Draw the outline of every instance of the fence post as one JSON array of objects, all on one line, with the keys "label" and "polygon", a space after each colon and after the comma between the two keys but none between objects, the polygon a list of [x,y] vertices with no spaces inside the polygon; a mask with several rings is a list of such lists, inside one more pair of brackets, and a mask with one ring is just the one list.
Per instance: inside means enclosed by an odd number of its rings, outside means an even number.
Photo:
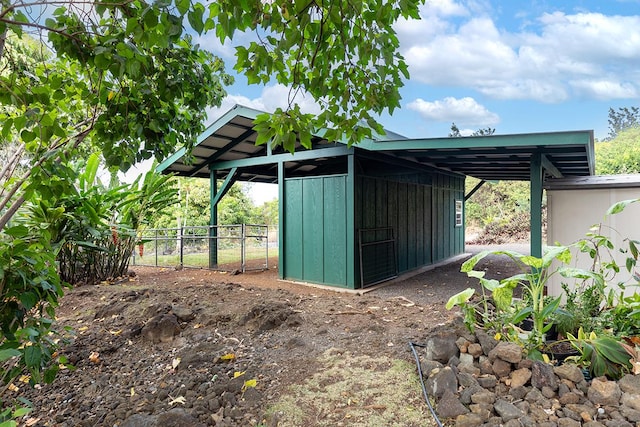
[{"label": "fence post", "polygon": [[218,264],[218,230],[217,225],[209,225],[209,237],[208,241],[209,255],[209,268],[212,269],[216,268]]},{"label": "fence post", "polygon": [[178,239],[179,241],[180,246],[179,257],[179,266],[183,266],[184,243],[184,226],[183,228],[182,226],[178,228],[177,233],[179,233]]},{"label": "fence post", "polygon": [[265,229],[266,246],[265,261],[265,265],[267,271],[269,268],[269,254],[268,256],[269,250],[269,226],[267,225],[266,224]]},{"label": "fence post", "polygon": [[246,234],[245,223],[241,224],[241,270],[244,274],[245,270],[246,242]]},{"label": "fence post", "polygon": [[155,249],[154,251],[155,255],[155,265],[157,268],[158,264],[158,231],[156,228],[155,233],[154,243]]}]

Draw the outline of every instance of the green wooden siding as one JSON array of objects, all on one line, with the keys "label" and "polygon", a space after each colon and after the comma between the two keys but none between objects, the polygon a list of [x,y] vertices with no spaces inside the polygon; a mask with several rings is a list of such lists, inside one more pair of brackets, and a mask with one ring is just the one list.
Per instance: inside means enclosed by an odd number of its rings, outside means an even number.
[{"label": "green wooden siding", "polygon": [[302,181],[302,238],[301,252],[303,268],[301,279],[312,282],[323,282],[324,252],[324,233],[319,231],[324,229],[325,221],[324,217],[323,200],[324,193],[323,188],[323,183],[324,179],[309,178]]},{"label": "green wooden siding", "polygon": [[347,232],[346,209],[346,179],[343,177],[329,179],[323,177],[324,207],[325,216],[329,216],[328,220],[323,221],[323,225],[324,237],[323,241],[324,247],[324,278],[322,282],[332,284],[348,284],[347,279]]},{"label": "green wooden siding", "polygon": [[284,183],[284,256],[284,277],[288,279],[346,287],[354,280],[349,281],[347,275],[347,196],[347,175],[286,179]]},{"label": "green wooden siding", "polygon": [[284,245],[282,239],[280,244],[284,257],[284,263],[283,267],[284,271],[283,278],[303,280],[303,263],[301,259],[301,251],[303,231],[303,212],[301,208],[302,204],[302,188],[303,180],[299,179],[292,179],[290,180],[285,180],[284,184],[284,210],[281,214],[284,220]]},{"label": "green wooden siding", "polygon": [[411,270],[421,266],[431,264],[431,219],[432,215],[431,210],[432,191],[429,185],[400,182],[384,178],[359,176],[357,180],[356,189],[356,228],[361,229],[388,227],[393,227],[396,243],[397,263],[399,273]]},{"label": "green wooden siding", "polygon": [[435,175],[434,180],[433,191],[436,202],[433,207],[434,223],[434,238],[437,243],[434,249],[434,253],[433,262],[438,262],[459,254],[464,251],[464,227],[455,227],[455,200],[463,200],[464,196],[464,179],[446,175]]},{"label": "green wooden siding", "polygon": [[[356,175],[354,184],[355,190],[351,199],[348,175],[338,175],[284,179],[283,200],[283,220],[282,253],[284,257],[281,272],[283,278],[350,288],[360,288],[359,248],[349,244],[358,230],[364,230],[391,227],[396,241],[394,259],[391,245],[369,249],[369,266],[382,268],[387,258],[397,265],[399,274],[449,258],[464,251],[464,227],[455,227],[455,201],[464,198],[464,178],[437,173],[376,176]],[[375,241],[386,239],[388,229],[367,235],[367,239]],[[362,264],[367,268],[367,259]]]},{"label": "green wooden siding", "polygon": [[380,177],[358,176],[356,180],[356,229],[392,227],[395,233],[398,272],[402,273],[452,257],[464,252],[464,227],[455,227],[455,200],[461,200],[464,196],[464,178],[436,173],[432,174],[412,174]]}]

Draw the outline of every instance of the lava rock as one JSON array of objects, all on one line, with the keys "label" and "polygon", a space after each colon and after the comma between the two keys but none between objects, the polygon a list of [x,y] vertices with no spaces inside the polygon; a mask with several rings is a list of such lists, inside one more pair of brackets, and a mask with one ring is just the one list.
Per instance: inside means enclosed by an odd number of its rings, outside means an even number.
[{"label": "lava rock", "polygon": [[532,366],[532,372],[531,383],[536,389],[542,390],[546,386],[553,390],[557,390],[558,386],[558,383],[552,367],[549,365],[539,361],[535,361]]},{"label": "lava rock", "polygon": [[616,381],[609,381],[604,377],[599,377],[594,379],[593,380],[587,394],[590,401],[596,405],[600,405],[604,406],[608,405],[617,406],[623,393],[622,392]]},{"label": "lava rock", "polygon": [[141,334],[145,339],[154,343],[169,342],[173,340],[173,337],[179,333],[180,329],[176,316],[172,314],[160,314],[150,319],[142,329]]},{"label": "lava rock", "polygon": [[460,415],[467,414],[470,412],[468,408],[464,406],[456,396],[450,390],[446,390],[441,398],[437,403],[436,411],[440,417],[445,418],[454,418]]}]

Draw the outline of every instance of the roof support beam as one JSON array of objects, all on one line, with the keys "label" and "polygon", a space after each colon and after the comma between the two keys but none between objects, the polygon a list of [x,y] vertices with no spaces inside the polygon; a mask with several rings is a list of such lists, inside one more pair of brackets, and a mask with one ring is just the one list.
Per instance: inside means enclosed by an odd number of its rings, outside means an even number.
[{"label": "roof support beam", "polygon": [[385,153],[377,153],[359,149],[357,153],[357,157],[380,162],[418,171],[422,173],[436,171],[440,173],[458,177],[465,174],[456,171],[445,169],[440,169],[436,166],[431,164],[424,164],[407,158],[399,157]]},{"label": "roof support beam", "polygon": [[473,194],[479,190],[486,182],[485,180],[480,180],[476,186],[466,195],[465,195],[464,199],[465,203],[469,198],[473,196]]},{"label": "roof support beam", "polygon": [[201,170],[203,166],[206,166],[211,164],[221,157],[221,156],[230,151],[238,145],[244,141],[255,132],[253,129],[249,129],[239,136],[233,139],[227,144],[224,147],[217,149],[215,153],[211,156],[207,158],[204,164],[200,164],[195,168],[191,171],[190,176],[192,177],[197,174],[199,170]]},{"label": "roof support beam", "polygon": [[564,176],[549,159],[545,155],[541,155],[541,163],[543,168],[550,174],[555,178],[564,178]]},{"label": "roof support beam", "polygon": [[222,197],[228,192],[231,186],[235,181],[235,177],[237,172],[237,168],[233,168],[222,183],[221,188],[217,191],[217,171],[210,169],[210,230],[209,234],[210,238],[209,249],[209,268],[216,268],[218,263],[217,242],[217,233],[218,229],[217,224],[217,206]]},{"label": "roof support beam", "polygon": [[341,156],[350,154],[353,150],[344,145],[327,148],[301,151],[297,151],[293,154],[289,153],[277,154],[273,154],[270,156],[264,156],[217,162],[209,167],[216,170],[224,170],[232,168],[238,168],[271,164],[276,164],[281,161],[287,162],[290,161],[297,161],[320,158]]},{"label": "roof support beam", "polygon": [[[235,182],[235,178],[238,168],[234,166],[231,170],[223,182],[220,188],[215,195],[211,200],[211,204],[216,206],[224,195],[228,192],[231,186]],[[213,169],[212,172],[216,172]],[[214,191],[216,190],[211,190]]]}]

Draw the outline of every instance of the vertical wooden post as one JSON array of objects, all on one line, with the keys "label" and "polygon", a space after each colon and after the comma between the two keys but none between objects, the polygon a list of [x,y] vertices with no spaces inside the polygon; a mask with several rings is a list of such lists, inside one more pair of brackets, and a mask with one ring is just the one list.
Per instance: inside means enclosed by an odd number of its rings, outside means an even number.
[{"label": "vertical wooden post", "polygon": [[530,168],[530,255],[537,257],[542,257],[542,205],[543,183],[543,172],[541,155],[537,153],[532,155]]},{"label": "vertical wooden post", "polygon": [[285,170],[283,161],[277,162],[278,168],[278,213],[279,211],[278,220],[278,250],[279,254],[278,263],[278,275],[280,279],[284,279],[285,269],[285,253],[284,249],[285,239],[285,190]]},{"label": "vertical wooden post", "polygon": [[209,225],[210,223],[209,236],[209,268],[216,268],[218,263],[217,255],[217,203],[214,202],[217,191],[217,172],[210,169],[210,218]]},{"label": "vertical wooden post", "polygon": [[346,284],[348,288],[355,289],[356,283],[355,271],[356,249],[355,210],[355,161],[354,154],[352,153],[347,156],[347,167],[346,190],[346,252],[347,260],[346,267],[347,277]]}]

